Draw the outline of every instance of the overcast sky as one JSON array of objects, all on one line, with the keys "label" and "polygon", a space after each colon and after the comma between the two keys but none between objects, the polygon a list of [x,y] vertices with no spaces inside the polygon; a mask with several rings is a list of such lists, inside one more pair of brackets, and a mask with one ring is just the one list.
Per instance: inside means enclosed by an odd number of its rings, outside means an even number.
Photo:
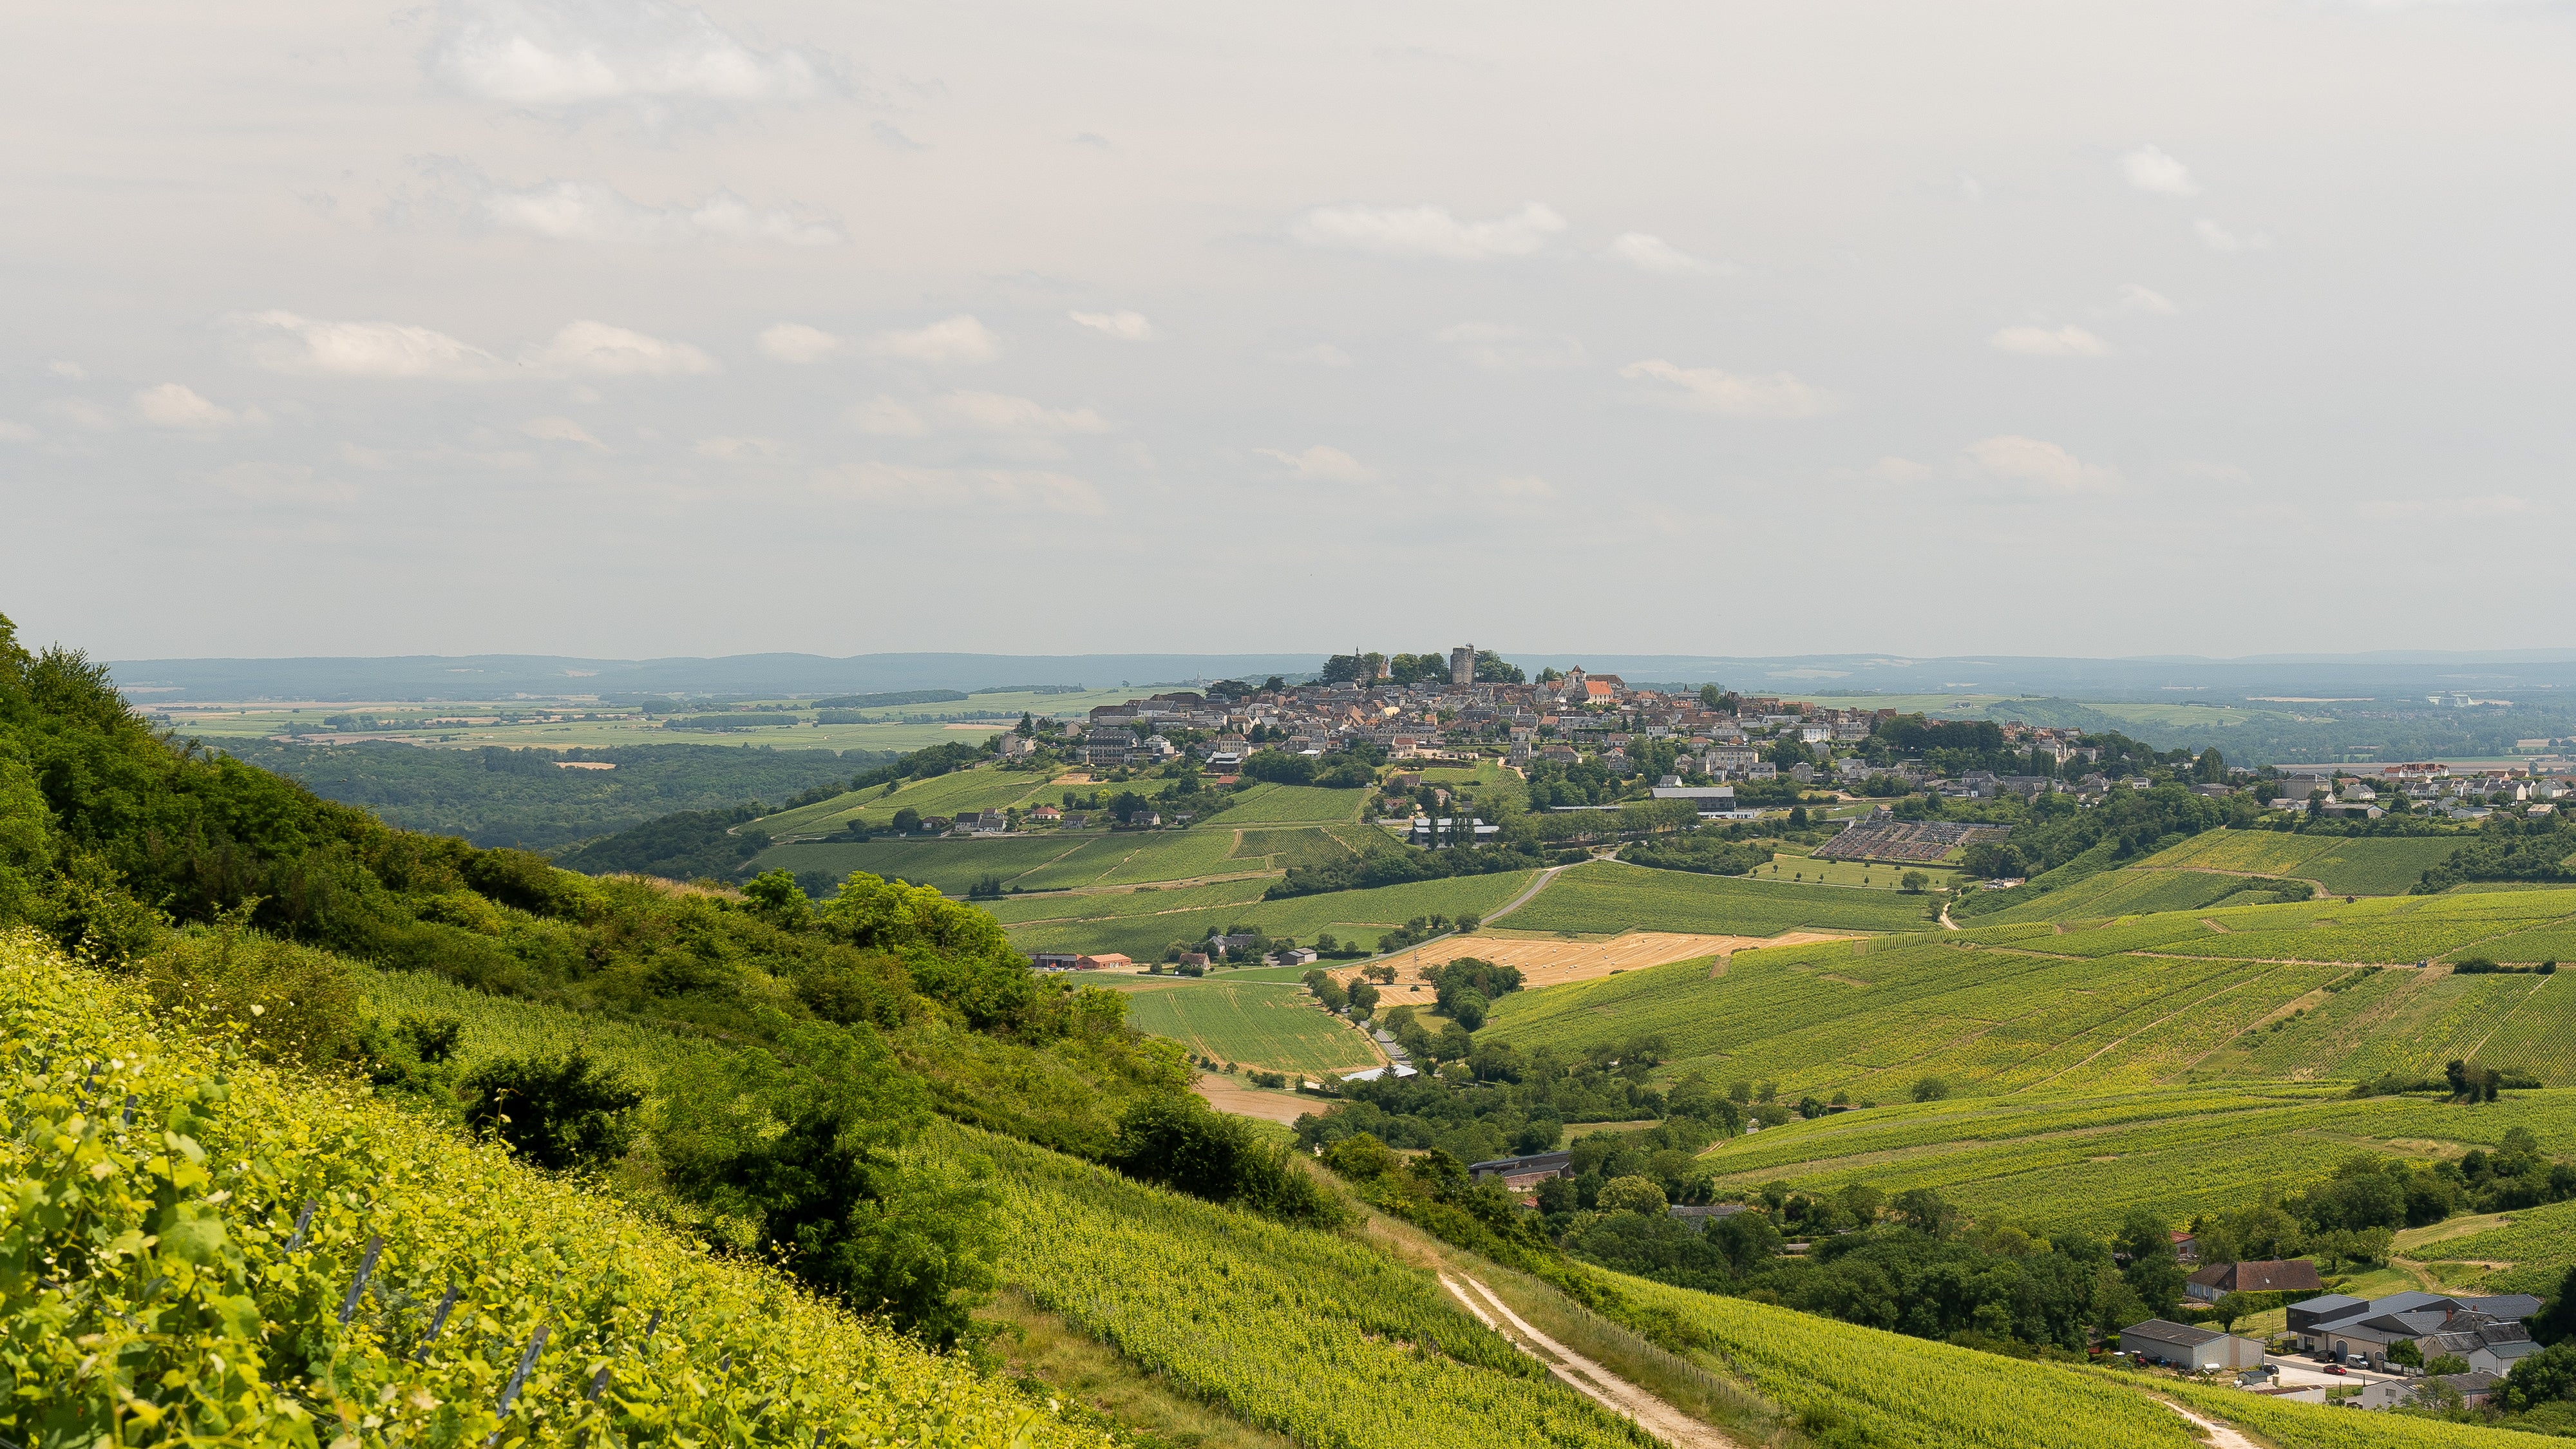
[{"label": "overcast sky", "polygon": [[169,655],[1421,649],[1469,640],[1509,651],[2203,653],[2568,644],[2576,9],[2538,4],[1109,5],[485,0],[417,5],[36,3],[16,8],[0,73],[0,613],[109,657]]}]

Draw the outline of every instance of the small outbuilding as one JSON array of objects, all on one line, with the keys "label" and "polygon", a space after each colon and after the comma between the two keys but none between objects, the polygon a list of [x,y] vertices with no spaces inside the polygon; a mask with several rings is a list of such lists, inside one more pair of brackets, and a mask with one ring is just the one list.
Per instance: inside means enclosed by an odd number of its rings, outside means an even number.
[{"label": "small outbuilding", "polygon": [[2260,1367],[2266,1359],[2263,1343],[2214,1330],[2157,1319],[2150,1319],[2120,1331],[2121,1352],[2142,1355],[2146,1360],[2191,1372]]}]

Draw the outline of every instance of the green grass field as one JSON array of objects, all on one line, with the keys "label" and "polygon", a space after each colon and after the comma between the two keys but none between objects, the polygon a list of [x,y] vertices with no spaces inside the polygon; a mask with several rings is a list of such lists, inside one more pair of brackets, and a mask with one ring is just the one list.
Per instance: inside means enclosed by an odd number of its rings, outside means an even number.
[{"label": "green grass field", "polygon": [[[2474,1109],[2419,1097],[2355,1099],[2332,1087],[2254,1084],[2151,1090],[2098,1096],[2041,1095],[1897,1104],[1786,1125],[1721,1143],[1703,1157],[1730,1189],[1780,1179],[1806,1190],[1828,1191],[1861,1181],[1891,1192],[1930,1186],[1974,1215],[2107,1231],[2131,1208],[2146,1207],[2179,1223],[2197,1213],[2290,1192],[2329,1175],[2343,1160],[2364,1151],[2419,1158],[2496,1145],[2512,1126],[2529,1127],[2555,1152],[2576,1151],[2576,1089],[2533,1092]],[[2467,1253],[2444,1243],[2440,1256],[2514,1256]]]},{"label": "green grass field", "polygon": [[2468,839],[2464,836],[2353,838],[2297,835],[2265,831],[2221,830],[2197,836],[2134,865],[2139,869],[2189,869],[2242,872],[2310,879],[2335,894],[2400,895],[2416,883],[2424,870],[2446,858]]},{"label": "green grass field", "polygon": [[1181,1041],[1195,1054],[1222,1061],[1314,1076],[1375,1066],[1380,1060],[1358,1028],[1323,1011],[1312,995],[1295,983],[1206,979],[1130,989],[1128,1022],[1144,1032]]},{"label": "green grass field", "polygon": [[1538,896],[1505,919],[1510,930],[1610,935],[1631,929],[1768,936],[1796,928],[1896,931],[1935,929],[1927,899],[1883,891],[1723,877],[1606,862],[1585,864],[1562,872]]},{"label": "green grass field", "polygon": [[[1269,934],[1309,942],[1326,931],[1343,940],[1374,944],[1382,933],[1415,917],[1483,915],[1518,893],[1533,877],[1531,872],[1512,872],[1300,897],[1245,905],[1181,910],[1171,914],[1139,915],[1121,913],[1121,905],[1132,911],[1133,896],[1057,897],[1082,913],[1082,918],[1010,925],[1010,937],[1021,950],[1113,951],[1141,959],[1158,959],[1171,941],[1200,940],[1229,924],[1253,925]],[[1012,902],[1015,912],[1043,902]]]},{"label": "green grass field", "polygon": [[896,811],[909,806],[924,816],[953,816],[961,812],[1021,807],[1054,802],[1062,791],[1052,785],[1052,772],[1004,769],[988,765],[904,783],[890,795],[880,787],[841,795],[759,820],[757,826],[775,837],[828,834],[840,830],[848,820],[859,819],[877,827],[890,823]]}]

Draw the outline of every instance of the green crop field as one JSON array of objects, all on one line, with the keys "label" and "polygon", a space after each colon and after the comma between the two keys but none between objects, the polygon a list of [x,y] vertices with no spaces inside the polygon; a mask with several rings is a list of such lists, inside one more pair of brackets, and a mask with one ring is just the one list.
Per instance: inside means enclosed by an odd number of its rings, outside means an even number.
[{"label": "green crop field", "polygon": [[1373,792],[1360,789],[1339,789],[1259,783],[1242,792],[1237,801],[1221,818],[1234,828],[1274,824],[1332,824],[1358,821]]},{"label": "green crop field", "polygon": [[[1991,1093],[2157,1085],[2196,1076],[2353,1079],[2391,1070],[2435,1072],[2453,1056],[2526,1067],[2550,1082],[2576,1082],[2576,992],[2538,974],[2461,975],[2444,969],[2368,969],[2330,959],[2236,960],[2220,954],[2239,939],[2343,937],[2357,930],[2219,934],[2188,915],[1981,946],[1952,933],[1738,952],[1720,978],[1689,962],[1503,999],[1487,1028],[1516,1043],[1577,1051],[1650,1033],[1664,1036],[1673,1066],[1781,1082],[1783,1089],[1894,1099],[1919,1075],[1941,1075],[1963,1090]],[[2085,951],[2092,937],[2132,951],[2152,945],[2158,956]],[[2178,949],[2210,945],[2205,959]]]},{"label": "green crop field", "polygon": [[853,818],[879,827],[889,823],[897,810],[909,806],[924,816],[953,816],[963,811],[997,810],[1053,802],[1061,792],[1052,786],[1052,772],[1001,769],[988,765],[904,783],[890,795],[880,787],[845,794],[758,820],[757,827],[776,837],[825,835],[839,830]]},{"label": "green crop field", "polygon": [[1133,890],[1011,896],[979,903],[1005,925],[1047,922],[1082,922],[1246,906],[1259,902],[1270,881],[1257,878],[1179,887],[1144,887]]},{"label": "green crop field", "polygon": [[1326,931],[1343,940],[1373,944],[1384,931],[1416,917],[1483,915],[1517,894],[1532,879],[1532,872],[1511,872],[1314,895],[1243,905],[1140,916],[1117,913],[1117,908],[1088,903],[1128,901],[1124,896],[1057,897],[1085,917],[1009,926],[1010,939],[1022,950],[1116,951],[1141,959],[1158,959],[1168,943],[1200,940],[1230,924],[1249,924],[1269,934],[1309,942]]},{"label": "green crop field", "polygon": [[[1775,1179],[1820,1192],[1863,1181],[1888,1192],[1931,1186],[1974,1215],[2108,1232],[2132,1208],[2145,1207],[2180,1223],[2201,1212],[2286,1193],[2328,1176],[2341,1161],[2364,1151],[2419,1158],[2497,1145],[2510,1127],[2528,1127],[2557,1153],[2576,1149],[2576,1090],[2525,1093],[2475,1109],[2420,1097],[2353,1099],[2341,1091],[2284,1084],[2154,1090],[2107,1096],[2031,1096],[1883,1106],[1780,1127],[1721,1143],[1703,1157],[1724,1187],[1744,1187]],[[2444,1245],[2441,1256],[2468,1256]]]},{"label": "green crop field", "polygon": [[1339,1234],[1295,1228],[1132,1182],[1111,1171],[1002,1138],[954,1129],[964,1151],[990,1158],[1001,1169],[1004,1279],[1181,1391],[1304,1444],[1356,1449],[1448,1449],[1503,1444],[1555,1449],[1648,1449],[1655,1441],[1548,1378],[1544,1370],[1453,1306],[1432,1274]]},{"label": "green crop field", "polygon": [[[1285,869],[1326,865],[1353,860],[1361,851],[1342,838],[1343,832],[1327,828],[1261,828],[1242,830],[1232,853],[1238,869]],[[1354,833],[1359,827],[1345,827]]]},{"label": "green crop field", "polygon": [[2555,1294],[2569,1268],[2576,1265],[2576,1200],[2510,1212],[2503,1224],[2467,1235],[2441,1238],[2411,1249],[2400,1244],[2399,1253],[2420,1261],[2509,1263],[2513,1266],[2485,1274],[2478,1282],[2486,1291],[2532,1293],[2546,1297]]},{"label": "green crop field", "polygon": [[1129,991],[1129,1023],[1143,1031],[1183,1042],[1193,1053],[1217,1060],[1315,1076],[1378,1065],[1380,1059],[1355,1025],[1324,1012],[1313,996],[1299,984],[1221,979],[1181,980],[1168,985],[1137,986]]},{"label": "green crop field", "polygon": [[1903,932],[1936,929],[1928,899],[1882,891],[1714,876],[1605,862],[1584,864],[1560,873],[1537,897],[1507,918],[1511,930],[1603,934],[1642,930],[1769,936],[1797,928]]},{"label": "green crop field", "polygon": [[1781,847],[1771,863],[1745,877],[1765,882],[1814,883],[1884,890],[1899,890],[1901,878],[1910,871],[1925,874],[1929,889],[1947,889],[1968,878],[1964,871],[1935,864],[1821,860],[1808,857],[1801,848]]},{"label": "green crop field", "polygon": [[2159,912],[2203,910],[2233,898],[2238,905],[2268,900],[2266,879],[2207,871],[2126,869],[2110,871],[1976,919],[1984,922],[2063,921],[2126,916]]},{"label": "green crop field", "polygon": [[2395,895],[2413,886],[2424,870],[2444,860],[2469,838],[2465,836],[2343,838],[2241,830],[2208,831],[2136,864],[2136,868],[2229,871],[2317,880],[2325,890],[2340,894]]},{"label": "green crop field", "polygon": [[784,868],[796,873],[822,870],[838,880],[857,870],[932,886],[951,896],[962,896],[975,882],[992,875],[1012,882],[1045,865],[1071,855],[1095,836],[1042,833],[994,838],[851,841],[798,841],[774,846],[753,859],[756,869]]},{"label": "green crop field", "polygon": [[720,1055],[730,1048],[661,1028],[596,1013],[577,1012],[525,999],[486,994],[425,971],[384,971],[355,967],[364,995],[380,1016],[394,1020],[406,1013],[452,1016],[464,1024],[454,1059],[465,1070],[488,1058],[507,1056],[553,1056],[575,1048],[614,1066],[649,1088],[666,1069],[695,1057]]}]

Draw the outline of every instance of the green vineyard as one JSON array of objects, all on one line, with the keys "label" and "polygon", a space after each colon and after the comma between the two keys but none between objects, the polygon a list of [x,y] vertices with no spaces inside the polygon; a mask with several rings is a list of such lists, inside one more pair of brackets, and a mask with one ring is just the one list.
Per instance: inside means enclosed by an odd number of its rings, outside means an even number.
[{"label": "green vineyard", "polygon": [[1564,1387],[1452,1304],[1431,1275],[1335,1234],[1289,1227],[1142,1185],[1034,1147],[978,1135],[969,1144],[1001,1167],[1010,1229],[1003,1261],[1004,1275],[1039,1303],[1113,1345],[1130,1360],[1252,1423],[1309,1444],[1365,1449],[1432,1449],[1499,1444],[1650,1449],[1655,1441]]},{"label": "green vineyard", "polygon": [[1298,984],[1227,979],[1138,987],[1128,994],[1128,1020],[1140,1030],[1181,1041],[1193,1054],[1219,1061],[1314,1076],[1374,1066],[1381,1060],[1355,1025],[1324,1012],[1313,996]]},{"label": "green vineyard", "polygon": [[0,1177],[15,1204],[4,1305],[16,1390],[0,1419],[17,1442],[316,1444],[316,1424],[363,1426],[370,1443],[569,1445],[645,1438],[777,1446],[1105,1444],[970,1370],[819,1301],[781,1276],[746,1262],[719,1262],[579,1183],[523,1168],[499,1148],[473,1146],[350,1087],[295,1082],[221,1047],[155,1030],[124,991],[20,934],[0,938],[0,1077],[15,1130],[0,1145]]},{"label": "green vineyard", "polygon": [[1612,935],[1631,930],[1767,936],[1795,929],[1895,932],[1934,929],[1929,899],[1881,890],[1715,876],[1605,862],[1580,865],[1559,874],[1538,896],[1509,917],[1512,930]]}]

